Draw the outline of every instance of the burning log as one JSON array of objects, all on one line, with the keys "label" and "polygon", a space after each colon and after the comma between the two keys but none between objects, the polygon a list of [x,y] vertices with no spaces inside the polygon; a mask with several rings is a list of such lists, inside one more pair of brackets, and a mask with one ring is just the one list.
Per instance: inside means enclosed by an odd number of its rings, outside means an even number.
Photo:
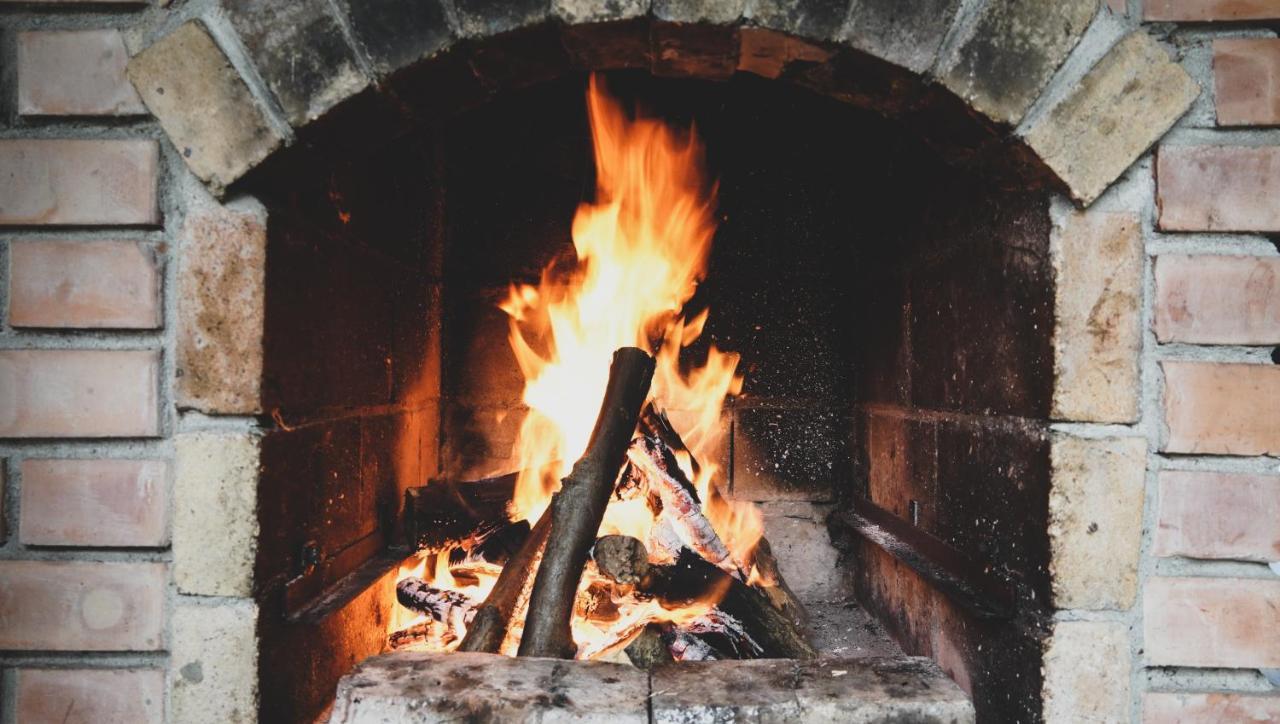
[{"label": "burning log", "polygon": [[717,660],[721,658],[712,646],[693,634],[683,631],[669,623],[662,631],[661,640],[668,650],[675,661],[700,661]]},{"label": "burning log", "polygon": [[396,588],[397,601],[403,606],[426,615],[459,631],[473,620],[477,603],[469,596],[460,592],[440,589],[433,587],[421,578],[407,577],[398,582]]},{"label": "burning log", "polygon": [[643,543],[629,536],[611,535],[598,538],[592,550],[592,556],[600,573],[610,580],[622,584],[637,584],[648,574],[650,566],[647,551]]},{"label": "burning log", "polygon": [[668,646],[662,639],[662,626],[650,622],[623,651],[635,667],[648,670],[660,664],[675,661]]},{"label": "burning log", "polygon": [[435,634],[433,629],[437,622],[430,620],[415,624],[407,628],[391,633],[388,639],[388,645],[391,650],[398,650],[431,640]]},{"label": "burning log", "polygon": [[523,545],[505,564],[490,594],[478,609],[458,650],[472,652],[497,653],[506,637],[511,621],[531,581],[537,560],[541,556],[551,529],[551,517],[545,513],[530,532]]},{"label": "burning log", "polygon": [[594,541],[649,389],[655,365],[653,358],[637,348],[622,348],[614,353],[608,384],[598,417],[586,451],[563,481],[561,490],[554,495],[547,515],[551,521],[551,530],[534,583],[519,651],[519,655],[572,658],[576,649],[569,627],[577,588],[591,545]]}]

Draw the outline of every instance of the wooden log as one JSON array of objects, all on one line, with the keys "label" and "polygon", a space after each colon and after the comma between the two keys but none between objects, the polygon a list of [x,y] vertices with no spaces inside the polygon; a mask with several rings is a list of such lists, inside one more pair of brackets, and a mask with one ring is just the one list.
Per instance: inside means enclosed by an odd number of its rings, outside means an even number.
[{"label": "wooden log", "polygon": [[510,525],[507,510],[513,496],[518,473],[509,474],[475,481],[431,480],[427,485],[406,490],[404,518],[406,535],[411,545],[420,550],[435,551],[458,547],[471,548]]},{"label": "wooden log", "polygon": [[736,619],[754,642],[762,649],[761,658],[815,659],[816,652],[799,627],[772,605],[764,593],[744,583],[686,549],[674,565],[653,567],[638,587],[640,591],[656,597],[669,607],[683,606],[712,597],[718,597],[717,608]]},{"label": "wooden log", "polygon": [[551,528],[551,517],[544,513],[521,547],[505,564],[490,594],[478,609],[458,650],[472,652],[497,653],[506,637],[512,618],[532,579],[537,560],[541,556]]},{"label": "wooden log", "polygon": [[640,669],[649,670],[660,664],[674,661],[669,648],[662,640],[662,627],[657,624],[651,623],[623,650],[633,665]]},{"label": "wooden log", "polygon": [[595,540],[641,410],[649,391],[655,364],[653,358],[638,348],[622,348],[615,352],[603,402],[586,451],[563,481],[561,489],[553,497],[548,513],[552,521],[551,532],[534,582],[519,651],[520,656],[572,658],[576,650],[570,626],[576,592],[591,544]]},{"label": "wooden log", "polygon": [[402,606],[429,616],[437,621],[456,627],[460,624],[464,625],[470,622],[475,614],[477,602],[464,593],[436,588],[420,578],[406,577],[396,584],[396,599]]},{"label": "wooden log", "polygon": [[592,556],[600,573],[610,580],[622,584],[637,584],[647,575],[650,567],[648,552],[642,542],[630,536],[611,535],[598,538],[592,549]]}]

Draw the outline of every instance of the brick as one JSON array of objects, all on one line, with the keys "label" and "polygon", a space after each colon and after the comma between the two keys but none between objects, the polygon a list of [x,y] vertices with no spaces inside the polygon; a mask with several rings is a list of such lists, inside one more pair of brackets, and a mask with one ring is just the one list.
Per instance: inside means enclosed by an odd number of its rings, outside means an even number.
[{"label": "brick", "polygon": [[154,225],[160,222],[157,196],[158,146],[153,140],[135,140],[0,139],[0,225]]},{"label": "brick", "polygon": [[971,33],[949,56],[942,59],[939,70],[940,81],[976,109],[997,122],[1016,125],[1075,46],[1099,7],[1096,0],[1033,0],[1028,2],[984,4]]},{"label": "brick", "polygon": [[1280,579],[1202,578],[1152,578],[1147,581],[1144,592],[1144,648],[1148,664],[1155,666],[1174,666],[1240,668],[1280,668]]},{"label": "brick", "polygon": [[164,720],[164,672],[156,669],[16,669],[15,706],[18,721],[33,724],[60,722],[67,724],[97,724],[103,722],[128,722],[138,724],[161,724]]},{"label": "brick", "polygon": [[1120,722],[1129,720],[1131,659],[1127,626],[1121,623],[1106,622],[1060,621],[1054,623],[1043,661],[1043,675],[1044,723],[1049,724],[1073,724],[1077,722]]},{"label": "brick", "polygon": [[1280,451],[1280,419],[1273,414],[1280,399],[1280,367],[1267,365],[1164,362],[1165,389],[1164,394],[1165,419],[1169,432],[1164,451],[1177,453],[1244,455],[1275,454]]},{"label": "brick", "polygon": [[1221,724],[1225,722],[1264,722],[1280,720],[1280,695],[1270,694],[1204,693],[1173,693],[1153,692],[1143,695],[1143,724]]},{"label": "brick", "polygon": [[452,32],[441,3],[434,0],[406,4],[397,0],[347,0],[345,4],[354,36],[363,47],[372,62],[385,72],[403,67],[423,58],[430,57],[446,48],[452,41]]},{"label": "brick", "polygon": [[[1280,206],[1274,203],[1275,189],[1280,188],[1280,147],[1176,146],[1161,146],[1157,154],[1156,178],[1159,228],[1170,231],[1280,231]],[[1214,189],[1214,193],[1205,193],[1205,189]]]},{"label": "brick", "polygon": [[284,140],[283,135],[272,126],[263,108],[256,103],[248,87],[199,21],[189,21],[135,56],[129,63],[128,74],[151,113],[157,117],[162,127],[193,173],[216,190],[225,188],[276,149]]},{"label": "brick", "polygon": [[1053,604],[1058,609],[1128,610],[1136,596],[1143,517],[1147,446],[1144,438],[1089,439],[1059,435],[1052,442],[1052,480],[1049,498],[1049,527]]},{"label": "brick", "polygon": [[8,522],[5,510],[4,502],[6,498],[6,492],[8,476],[8,463],[7,459],[0,457],[0,545],[2,545],[8,540]]},{"label": "brick", "polygon": [[1143,19],[1149,21],[1205,22],[1223,21],[1239,21],[1280,18],[1280,6],[1272,0],[1143,0]]},{"label": "brick", "polygon": [[487,37],[533,25],[548,18],[552,6],[545,0],[508,0],[497,4],[489,0],[454,0],[454,4],[459,32],[464,37]]},{"label": "brick", "polygon": [[1188,110],[1201,91],[1198,85],[1178,63],[1172,61],[1157,41],[1140,29],[1120,41],[1092,68],[1067,96],[1035,121],[1024,134],[1028,143],[1069,188],[1072,196],[1086,205],[1092,202]]},{"label": "brick", "polygon": [[1053,337],[1055,377],[1051,416],[1055,419],[1101,422],[1131,422],[1137,420],[1139,408],[1139,355],[1142,344],[1142,312],[1144,256],[1140,219],[1133,213],[1078,212],[1069,215],[1051,238],[1051,258],[1056,275],[1055,326]]},{"label": "brick", "polygon": [[1160,255],[1155,262],[1155,294],[1154,329],[1159,341],[1204,344],[1269,345],[1280,343],[1280,258],[1214,255],[1170,255]]},{"label": "brick", "polygon": [[258,644],[256,632],[259,611],[252,601],[223,602],[215,605],[198,603],[189,597],[179,596],[172,615],[172,644],[170,653],[172,721],[188,724],[218,724],[256,721],[258,712]]},{"label": "brick", "polygon": [[1215,40],[1213,44],[1213,62],[1217,119],[1219,126],[1280,125],[1280,38],[1230,38]]},{"label": "brick", "polygon": [[156,255],[141,243],[130,241],[13,241],[10,246],[9,324],[16,327],[154,329],[161,325],[160,272]]},{"label": "brick", "polygon": [[180,242],[182,250],[178,280],[177,378],[176,393],[178,406],[219,414],[251,414],[261,411],[266,258],[266,223],[262,208],[217,206],[191,211],[182,228]]},{"label": "brick", "polygon": [[29,545],[124,547],[137,546],[160,547],[168,542],[167,519],[169,504],[168,465],[162,460],[71,460],[27,459],[21,465],[22,477],[19,533],[23,543]]},{"label": "brick", "polygon": [[287,3],[263,3],[256,0],[224,0],[222,4],[261,76],[276,97],[292,125],[302,126],[318,118],[335,105],[367,86],[369,81],[360,69],[331,5],[325,0],[297,0]]},{"label": "brick", "polygon": [[907,3],[896,0],[863,0],[855,4],[841,39],[856,48],[917,73],[923,73],[932,67],[944,38],[950,28],[960,4],[959,0],[923,0]]},{"label": "brick", "polygon": [[185,433],[176,438],[174,535],[174,580],[180,592],[213,596],[248,596],[252,594],[254,558],[257,552],[258,520],[256,512],[259,463],[259,440],[244,433]]},{"label": "brick", "polygon": [[[800,42],[804,40],[834,40],[839,34],[849,14],[849,0],[752,0],[746,4],[745,13],[752,26],[784,33]],[[746,30],[751,26],[744,26],[742,30]]]},{"label": "brick", "polygon": [[1280,560],[1280,476],[1181,471],[1163,471],[1159,478],[1159,510],[1152,554],[1159,556],[1180,556],[1209,559],[1230,559],[1267,562]]},{"label": "brick", "polygon": [[153,351],[55,350],[0,350],[0,437],[147,437],[160,433],[158,396],[159,352]]},{"label": "brick", "polygon": [[0,579],[6,583],[0,590],[0,649],[51,651],[153,651],[162,649],[164,644],[164,614],[167,577],[164,565],[159,563],[126,563],[0,560]]},{"label": "brick", "polygon": [[35,31],[19,33],[17,37],[17,110],[20,115],[29,116],[104,115],[115,116],[144,114],[145,108],[125,73],[128,57],[121,34],[115,29],[82,31]]}]

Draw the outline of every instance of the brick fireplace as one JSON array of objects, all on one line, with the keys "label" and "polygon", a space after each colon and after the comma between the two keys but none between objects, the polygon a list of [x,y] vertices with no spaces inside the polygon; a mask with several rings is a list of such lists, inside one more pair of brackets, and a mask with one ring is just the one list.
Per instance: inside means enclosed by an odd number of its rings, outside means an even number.
[{"label": "brick fireplace", "polygon": [[[0,140],[0,721],[312,721],[327,709],[339,678],[385,645],[407,488],[507,471],[520,393],[495,295],[554,256],[589,173],[581,94],[587,71],[609,71],[621,92],[700,129],[721,188],[720,226],[704,294],[713,309],[708,335],[744,355],[748,385],[724,417],[729,492],[761,505],[787,579],[809,600],[853,601],[908,654],[928,658],[972,699],[979,721],[1229,721],[1280,718],[1273,671],[1280,667],[1280,431],[1275,347],[1280,343],[1280,212],[1272,197],[1280,181],[1280,9],[1214,0],[834,2],[792,0],[429,2],[0,2],[5,122]],[[1013,613],[986,618],[834,516],[864,500],[957,551],[1010,592]]]}]

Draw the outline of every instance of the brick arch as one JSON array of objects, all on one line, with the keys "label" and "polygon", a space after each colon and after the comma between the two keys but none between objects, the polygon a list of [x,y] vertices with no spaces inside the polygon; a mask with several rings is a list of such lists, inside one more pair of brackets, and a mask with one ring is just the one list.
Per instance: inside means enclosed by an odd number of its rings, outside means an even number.
[{"label": "brick arch", "polygon": [[[831,1],[777,0],[464,0],[399,3],[388,0],[307,0],[283,4],[228,0],[225,15],[188,21],[134,57],[129,76],[193,172],[218,194],[284,146],[349,146],[381,141],[418,122],[482,102],[497,93],[577,71],[639,67],[657,75],[721,80],[741,71],[796,84],[885,116],[915,130],[946,157],[996,173],[1053,184],[1087,205],[1172,126],[1199,93],[1195,83],[1144,30],[1137,30],[1117,42],[1089,67],[1103,41],[1082,40],[1099,10],[1096,0],[1014,2],[989,0],[962,9],[960,0],[942,0],[905,4],[892,0]],[[1084,60],[1067,63],[1073,51]]]}]

